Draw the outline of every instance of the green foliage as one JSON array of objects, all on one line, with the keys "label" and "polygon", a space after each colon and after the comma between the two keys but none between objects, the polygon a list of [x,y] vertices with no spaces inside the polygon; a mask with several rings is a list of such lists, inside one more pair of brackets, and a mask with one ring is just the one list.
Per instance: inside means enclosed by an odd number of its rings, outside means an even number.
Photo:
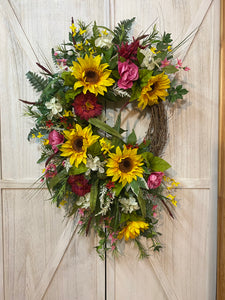
[{"label": "green foliage", "polygon": [[43,90],[47,87],[49,81],[46,79],[45,79],[39,75],[33,72],[29,71],[30,72],[26,73],[26,76],[32,86],[36,92],[39,92]]},{"label": "green foliage", "polygon": [[117,25],[114,30],[114,35],[113,43],[116,44],[120,45],[122,41],[127,43],[129,36],[128,37],[129,31],[130,31],[134,21],[135,21],[135,17],[131,18],[133,19],[128,19],[124,20],[117,24]]},{"label": "green foliage", "polygon": [[91,187],[90,198],[90,207],[92,212],[94,211],[96,204],[98,193],[98,183],[99,181],[97,180],[95,181],[94,182]]},{"label": "green foliage", "polygon": [[78,175],[86,172],[87,171],[87,167],[83,164],[85,163],[80,163],[78,167],[72,166],[69,170],[69,175]]},{"label": "green foliage", "polygon": [[106,132],[111,135],[118,137],[116,138],[121,138],[122,140],[122,136],[114,129],[99,119],[93,118],[91,118],[87,121],[92,125],[93,125],[98,128]]},{"label": "green foliage", "polygon": [[168,90],[169,95],[167,97],[168,101],[172,103],[173,103],[177,100],[179,99],[183,99],[183,96],[187,94],[188,92],[187,90],[182,87],[182,85],[179,85],[175,87],[171,86]]},{"label": "green foliage", "polygon": [[137,139],[134,129],[133,129],[131,133],[129,135],[127,139],[127,144],[134,145],[137,143]]}]

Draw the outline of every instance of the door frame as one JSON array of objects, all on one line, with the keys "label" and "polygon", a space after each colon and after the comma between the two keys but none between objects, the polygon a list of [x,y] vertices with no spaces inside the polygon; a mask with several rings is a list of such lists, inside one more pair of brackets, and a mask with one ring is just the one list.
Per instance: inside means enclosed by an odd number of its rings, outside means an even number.
[{"label": "door frame", "polygon": [[224,70],[225,62],[225,19],[225,5],[224,0],[220,0],[221,8],[221,12],[220,19],[221,17],[220,26],[220,86],[219,121],[219,143],[218,147],[219,152],[218,159],[219,159],[218,166],[218,171],[219,175],[218,182],[218,220],[217,247],[217,300],[222,300],[225,294],[225,229],[225,186],[224,182],[225,174],[225,86],[224,82],[225,76],[225,68]]}]

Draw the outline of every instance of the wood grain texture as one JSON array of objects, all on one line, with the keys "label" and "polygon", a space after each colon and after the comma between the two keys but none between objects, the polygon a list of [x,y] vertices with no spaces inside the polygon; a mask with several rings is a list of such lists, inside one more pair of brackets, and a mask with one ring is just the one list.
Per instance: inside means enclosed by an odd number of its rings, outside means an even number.
[{"label": "wood grain texture", "polygon": [[[135,251],[126,246],[126,250],[130,257],[119,261],[109,262],[108,277],[114,280],[114,288],[108,284],[109,300],[124,298],[131,284],[134,288],[134,293],[129,293],[129,300],[139,298],[147,299],[147,291],[139,288],[137,283],[142,279],[142,286],[148,286],[149,299],[154,299],[154,289],[156,285],[160,288],[159,299],[177,299],[181,300],[198,299],[216,299],[216,225],[217,189],[218,109],[219,26],[220,22],[218,17],[220,5],[218,0],[210,1],[139,1],[138,5],[132,0],[128,3],[114,0],[114,24],[125,18],[137,16],[134,31],[136,35],[146,28],[155,21],[160,31],[172,32],[172,36],[177,45],[191,29],[195,27],[197,23],[201,25],[192,42],[188,44],[189,48],[188,52],[183,48],[185,60],[183,64],[190,66],[191,72],[180,74],[179,79],[190,92],[185,98],[185,101],[179,103],[177,109],[169,110],[169,139],[164,158],[171,163],[172,167],[170,173],[182,184],[177,192],[181,200],[176,215],[176,219],[173,223],[165,214],[160,229],[163,234],[161,240],[165,248],[159,257],[154,258],[150,256],[148,266],[144,264],[148,271],[142,269],[141,264],[134,263],[134,273],[130,273],[132,261],[135,257]],[[139,134],[140,141],[144,136],[148,125],[147,114],[143,117],[134,106],[128,106],[122,117],[124,121],[123,126],[129,130],[134,125]],[[154,263],[162,267],[164,274],[163,279],[159,268],[153,268]],[[112,118],[112,110],[108,118]],[[145,275],[149,273],[149,279]],[[161,282],[161,288],[157,284]],[[185,184],[182,183],[185,177]]]},{"label": "wood grain texture", "polygon": [[224,182],[225,170],[225,86],[224,82],[225,74],[225,27],[225,5],[223,0],[221,0],[221,25],[220,29],[221,39],[220,65],[220,116],[219,139],[219,184],[218,207],[218,238],[217,267],[217,300],[223,300],[225,293],[225,229],[225,186]]}]

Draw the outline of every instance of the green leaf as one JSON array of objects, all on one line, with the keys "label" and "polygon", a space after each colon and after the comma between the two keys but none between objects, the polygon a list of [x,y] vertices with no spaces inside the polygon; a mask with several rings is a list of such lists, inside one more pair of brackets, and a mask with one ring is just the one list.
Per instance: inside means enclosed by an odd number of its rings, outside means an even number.
[{"label": "green leaf", "polygon": [[116,44],[120,45],[122,41],[124,42],[128,41],[129,37],[128,35],[133,23],[135,19],[135,17],[131,18],[133,19],[128,19],[124,20],[117,24],[117,25],[114,30],[114,35],[113,43]]},{"label": "green leaf", "polygon": [[142,85],[146,85],[149,80],[152,76],[152,74],[153,72],[149,70],[145,69],[139,69],[139,77],[141,80]]},{"label": "green leaf", "polygon": [[152,167],[151,166],[151,163],[154,156],[151,152],[145,152],[141,154],[145,161],[148,168]]},{"label": "green leaf", "polygon": [[138,197],[138,202],[140,206],[142,214],[145,219],[146,216],[146,202],[144,198],[143,199],[143,194],[141,190],[140,190],[137,199]]},{"label": "green leaf", "polygon": [[49,179],[49,189],[51,189],[55,186],[60,182],[63,180],[65,180],[67,173],[66,175],[66,171],[65,169],[59,173],[55,176],[53,178]]},{"label": "green leaf", "polygon": [[172,65],[169,65],[167,66],[163,68],[162,68],[165,73],[170,74],[175,73],[179,70],[174,66]]},{"label": "green leaf", "polygon": [[118,132],[120,132],[121,120],[121,112],[120,112],[117,117],[114,127],[114,129]]},{"label": "green leaf", "polygon": [[161,158],[156,156],[151,160],[150,167],[151,169],[156,172],[163,172],[171,167],[171,165],[167,162]]},{"label": "green leaf", "polygon": [[130,218],[130,215],[128,214],[122,213],[121,215],[120,224],[127,222]]},{"label": "green leaf", "polygon": [[114,188],[113,189],[114,193],[115,191],[115,195],[116,197],[119,196],[120,193],[123,188],[122,183],[116,183]]},{"label": "green leaf", "polygon": [[49,81],[46,79],[45,79],[37,74],[29,71],[26,75],[27,78],[34,89],[38,92],[39,92],[43,90],[47,87]]},{"label": "green leaf", "polygon": [[69,86],[73,86],[75,82],[76,81],[74,76],[71,75],[71,72],[63,72],[61,75],[61,76],[64,80],[64,85]]},{"label": "green leaf", "polygon": [[111,46],[109,49],[103,52],[104,57],[107,63],[108,63],[111,58],[113,52],[114,46]]},{"label": "green leaf", "polygon": [[141,94],[142,89],[139,84],[138,84],[135,82],[132,87],[132,92],[131,96],[129,100],[131,102],[139,98]]},{"label": "green leaf", "polygon": [[96,118],[91,118],[87,121],[92,125],[93,125],[98,128],[110,134],[111,135],[115,136],[121,139],[122,139],[122,136],[114,129],[102,121]]},{"label": "green leaf", "polygon": [[82,163],[77,167],[79,168],[73,167],[72,166],[69,170],[69,175],[78,175],[84,173],[88,170],[86,166],[85,167],[84,163]]},{"label": "green leaf", "polygon": [[134,130],[134,128],[128,137],[127,140],[127,144],[135,145],[137,142],[137,138]]},{"label": "green leaf", "polygon": [[140,65],[141,65],[145,56],[144,54],[139,51],[142,49],[138,48],[137,53],[137,58]]},{"label": "green leaf", "polygon": [[70,90],[67,90],[65,94],[65,100],[66,98],[67,102],[70,102],[70,100],[73,100],[77,95],[81,93],[82,90],[81,89],[77,89],[76,91],[72,89],[68,89]]},{"label": "green leaf", "polygon": [[97,141],[88,148],[88,153],[90,153],[93,157],[97,156],[101,154],[101,146],[99,142]]},{"label": "green leaf", "polygon": [[97,180],[92,184],[91,188],[90,197],[90,207],[92,212],[94,211],[96,204],[98,193],[98,184],[99,180]]}]

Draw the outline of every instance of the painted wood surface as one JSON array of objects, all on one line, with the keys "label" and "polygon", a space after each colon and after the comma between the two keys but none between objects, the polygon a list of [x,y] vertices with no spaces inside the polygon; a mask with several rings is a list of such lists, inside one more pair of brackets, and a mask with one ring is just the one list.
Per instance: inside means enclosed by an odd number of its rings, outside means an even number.
[{"label": "painted wood surface", "polygon": [[[161,241],[165,247],[159,255],[151,255],[147,261],[137,261],[136,249],[129,245],[121,245],[126,254],[117,260],[109,256],[107,260],[107,300],[138,299],[167,299],[172,300],[215,299],[216,285],[216,224],[218,123],[219,17],[219,0],[160,0],[156,1],[148,0],[94,0],[37,1],[31,0],[0,0],[0,32],[1,42],[0,49],[1,153],[1,172],[0,185],[1,189],[0,224],[1,235],[0,240],[0,299],[9,300],[31,299],[64,300],[105,300],[105,269],[104,262],[100,261],[93,248],[96,242],[94,235],[88,238],[77,236],[75,223],[64,220],[63,209],[56,209],[49,203],[47,191],[41,191],[31,184],[41,174],[41,167],[35,164],[39,156],[38,144],[30,144],[25,140],[32,122],[22,117],[23,105],[16,100],[20,98],[32,101],[37,98],[25,77],[25,73],[30,70],[37,71],[36,60],[44,64],[51,59],[50,49],[67,38],[71,17],[82,19],[87,22],[95,20],[100,24],[111,26],[122,19],[137,16],[134,35],[155,22],[161,32],[165,31],[173,33],[172,37],[177,43],[197,26],[200,26],[187,48],[182,49],[185,59],[184,63],[191,67],[191,72],[182,74],[181,78],[190,92],[178,110],[170,111],[170,137],[165,152],[165,158],[173,165],[172,174],[181,184],[177,192],[180,200],[174,222],[164,213],[159,228],[163,234]],[[149,123],[129,107],[123,115],[123,126],[130,128],[135,124],[141,139]],[[109,124],[116,116],[116,110],[109,107],[107,116]]]},{"label": "painted wood surface", "polygon": [[[155,21],[161,31],[172,32],[173,39],[178,43],[198,26],[192,36],[192,40],[180,52],[181,57],[185,57],[184,64],[190,66],[191,72],[180,75],[180,81],[187,82],[186,87],[190,92],[183,103],[179,105],[179,109],[169,110],[169,140],[165,152],[165,157],[172,165],[172,174],[181,184],[177,194],[180,200],[174,222],[165,214],[159,228],[163,235],[161,239],[165,249],[158,255],[150,255],[149,260],[137,264],[136,255],[137,251],[129,246],[125,247],[126,256],[119,260],[109,259],[108,276],[114,284],[108,284],[108,298],[117,300],[127,298],[131,300],[136,299],[177,299],[181,300],[198,299],[216,299],[216,218],[217,196],[217,159],[218,139],[217,134],[218,126],[219,38],[219,1],[139,1],[138,6],[136,1],[123,2],[115,0],[113,22],[133,16],[137,16],[137,23],[134,33],[138,33],[146,28]],[[143,138],[147,129],[147,122],[140,116],[137,121],[133,107],[129,107],[123,117],[128,125],[128,130],[134,122],[141,138]],[[193,182],[199,183],[193,186]]]}]

